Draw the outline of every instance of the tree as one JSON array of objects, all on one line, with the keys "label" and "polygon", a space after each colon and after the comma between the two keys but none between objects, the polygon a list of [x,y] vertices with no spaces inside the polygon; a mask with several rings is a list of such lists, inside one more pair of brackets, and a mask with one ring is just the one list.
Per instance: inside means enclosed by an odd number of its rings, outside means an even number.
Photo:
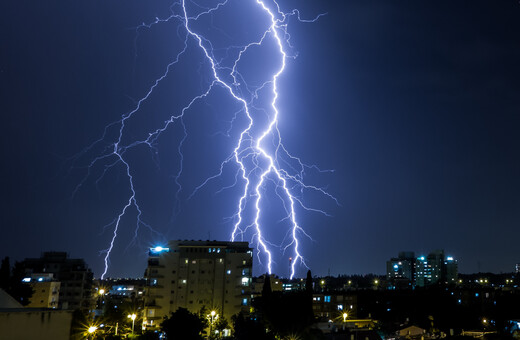
[{"label": "tree", "polygon": [[262,321],[257,319],[253,319],[245,316],[241,311],[239,314],[233,316],[232,321],[233,321],[234,335],[235,340],[274,340],[275,338],[273,334],[266,332],[266,328]]},{"label": "tree", "polygon": [[214,324],[214,330],[217,330],[221,336],[224,329],[228,329],[229,327],[229,323],[227,319],[223,316],[220,316]]},{"label": "tree", "polygon": [[9,257],[5,257],[2,261],[0,268],[0,288],[4,289],[7,293],[24,306],[28,304],[33,293],[32,287],[22,281],[25,276],[25,271],[23,266],[21,262],[16,262],[14,266],[11,271]]},{"label": "tree", "polygon": [[0,288],[1,288],[7,291],[9,286],[10,274],[11,276],[10,260],[8,256],[2,260],[0,268]]},{"label": "tree", "polygon": [[171,340],[203,340],[202,333],[206,326],[207,321],[196,314],[190,312],[184,308],[179,308],[176,312],[172,313],[170,317],[164,320],[161,324],[161,329],[165,332],[168,339]]},{"label": "tree", "polygon": [[310,268],[307,273],[305,288],[305,290],[307,294],[312,296],[313,292],[313,281],[312,276]]},{"label": "tree", "polygon": [[270,275],[267,272],[264,276],[264,283],[262,289],[262,296],[266,298],[270,296],[271,296],[272,292]]}]

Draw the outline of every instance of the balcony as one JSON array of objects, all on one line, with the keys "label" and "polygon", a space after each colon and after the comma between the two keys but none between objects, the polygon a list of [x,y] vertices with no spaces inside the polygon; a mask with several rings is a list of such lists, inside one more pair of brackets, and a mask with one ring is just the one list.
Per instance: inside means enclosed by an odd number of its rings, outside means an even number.
[{"label": "balcony", "polygon": [[158,304],[154,301],[148,301],[150,302],[145,302],[144,306],[147,307],[153,307],[155,309],[160,309],[163,307],[159,305],[156,305]]}]

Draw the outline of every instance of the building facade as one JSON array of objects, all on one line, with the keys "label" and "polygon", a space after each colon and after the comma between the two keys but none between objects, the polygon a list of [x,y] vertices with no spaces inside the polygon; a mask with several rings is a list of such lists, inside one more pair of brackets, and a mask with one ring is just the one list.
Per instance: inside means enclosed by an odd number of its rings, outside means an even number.
[{"label": "building facade", "polygon": [[397,258],[393,258],[388,261],[386,266],[387,280],[389,282],[395,287],[408,287],[412,285],[414,280],[415,274],[415,252],[399,252],[398,256]]},{"label": "building facade", "polygon": [[223,316],[230,320],[233,315],[243,311],[249,311],[251,295],[252,271],[252,250],[246,242],[194,241],[177,241],[169,241],[168,246],[151,248],[149,252],[148,266],[145,273],[146,282],[143,327],[150,329],[157,328],[163,319],[181,307],[193,312],[198,312],[205,307],[208,312],[214,310],[219,316]]},{"label": "building facade", "polygon": [[83,259],[74,259],[68,258],[67,252],[44,252],[40,258],[27,258],[22,262],[27,278],[34,275],[53,274],[53,278],[60,283],[58,308],[75,310],[78,309],[91,309],[93,301],[92,298],[93,274]]},{"label": "building facade", "polygon": [[425,256],[415,257],[414,252],[400,252],[398,258],[393,258],[386,263],[386,276],[391,288],[423,287],[433,285],[440,283],[447,284],[455,284],[458,276],[458,262],[451,256],[446,256],[443,250],[436,250]]},{"label": "building facade", "polygon": [[29,277],[24,278],[22,281],[30,285],[33,290],[33,294],[27,307],[32,308],[51,308],[56,309],[58,306],[60,289],[61,283],[55,280],[53,273],[42,273],[38,274],[33,274]]}]

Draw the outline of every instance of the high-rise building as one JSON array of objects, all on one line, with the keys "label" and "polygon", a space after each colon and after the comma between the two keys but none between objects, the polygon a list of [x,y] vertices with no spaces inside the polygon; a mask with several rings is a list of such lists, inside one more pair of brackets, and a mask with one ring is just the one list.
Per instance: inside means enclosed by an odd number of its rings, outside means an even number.
[{"label": "high-rise building", "polygon": [[387,269],[386,273],[387,279],[393,288],[404,288],[413,286],[422,287],[432,285],[439,283],[455,283],[458,275],[458,266],[457,262],[453,257],[445,255],[443,250],[437,250],[432,252],[427,256],[420,256],[416,258],[414,252],[400,252],[398,257],[390,259],[386,264]]},{"label": "high-rise building", "polygon": [[458,275],[458,265],[456,260],[451,256],[445,256],[444,251],[442,250],[437,250],[430,253],[427,257],[421,256],[416,259],[415,266],[415,286],[421,287],[433,285],[439,283],[455,283]]},{"label": "high-rise building", "polygon": [[386,273],[388,283],[389,282],[395,287],[408,287],[413,283],[415,271],[415,256],[414,252],[408,252],[399,252],[398,256],[397,258],[393,258],[388,261],[386,266],[387,268]]},{"label": "high-rise building", "polygon": [[517,274],[520,273],[520,263],[517,263],[515,267],[515,271]]},{"label": "high-rise building", "polygon": [[252,272],[252,250],[246,242],[194,241],[184,241],[178,240],[169,242],[168,246],[151,248],[149,252],[148,266],[145,275],[146,281],[143,326],[147,328],[157,328],[162,320],[180,307],[185,308],[192,312],[198,312],[204,307],[208,312],[214,310],[219,316],[223,316],[230,320],[233,315],[243,311],[248,311],[250,307]]},{"label": "high-rise building", "polygon": [[25,268],[26,277],[30,277],[34,274],[39,275],[51,273],[56,281],[60,282],[58,308],[63,309],[88,309],[92,307],[92,286],[93,274],[83,259],[74,259],[68,258],[67,252],[44,252],[40,258],[28,258],[23,261],[21,265]]}]

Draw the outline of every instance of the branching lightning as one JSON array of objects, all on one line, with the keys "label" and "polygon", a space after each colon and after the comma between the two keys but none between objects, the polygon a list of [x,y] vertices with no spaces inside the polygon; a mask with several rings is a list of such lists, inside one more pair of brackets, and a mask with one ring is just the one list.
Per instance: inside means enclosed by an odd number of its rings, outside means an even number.
[{"label": "branching lightning", "polygon": [[[256,246],[258,259],[271,274],[274,258],[273,247],[280,247],[283,253],[290,252],[292,259],[290,266],[290,278],[294,277],[298,265],[306,266],[300,247],[300,238],[308,235],[299,224],[297,217],[298,208],[321,213],[327,215],[324,211],[306,206],[298,193],[307,190],[315,191],[338,203],[336,199],[322,188],[304,183],[305,171],[310,169],[322,172],[317,166],[304,164],[300,158],[292,156],[283,145],[278,125],[279,114],[278,99],[281,94],[279,87],[279,78],[284,73],[288,60],[294,58],[287,50],[292,48],[287,28],[290,16],[302,22],[315,22],[322,14],[311,20],[302,19],[297,9],[285,14],[275,0],[246,0],[255,2],[258,8],[258,16],[263,20],[268,19],[269,25],[257,39],[243,46],[230,46],[229,50],[234,51],[235,57],[227,68],[215,56],[212,42],[193,28],[193,23],[205,16],[212,15],[233,0],[216,1],[212,7],[205,8],[191,1],[192,6],[198,8],[198,13],[190,13],[185,0],[181,0],[170,7],[171,14],[165,19],[156,18],[155,22],[140,25],[136,30],[148,29],[155,25],[173,21],[177,22],[182,33],[184,47],[167,66],[163,74],[153,82],[146,93],[136,104],[133,110],[123,115],[121,119],[107,126],[103,135],[78,155],[76,159],[103,144],[103,151],[88,163],[86,176],[78,185],[74,193],[82,187],[91,173],[91,168],[103,163],[102,177],[108,170],[121,165],[128,181],[130,191],[126,203],[109,226],[113,226],[113,233],[108,247],[104,252],[104,271],[100,278],[105,278],[109,267],[109,260],[124,216],[133,208],[137,212],[136,231],[142,226],[151,227],[143,221],[141,208],[138,203],[132,168],[126,156],[127,151],[139,145],[155,150],[160,137],[172,124],[181,124],[184,133],[177,147],[180,160],[179,169],[175,176],[177,201],[182,188],[179,180],[183,173],[183,145],[188,135],[184,119],[196,102],[203,100],[217,87],[223,89],[242,108],[234,114],[231,126],[238,115],[243,115],[247,122],[229,155],[221,164],[216,174],[204,180],[191,191],[190,198],[209,182],[220,176],[231,166],[236,172],[234,186],[243,186],[237,203],[230,237],[232,241],[249,237]],[[165,121],[163,125],[149,132],[147,138],[124,143],[126,124],[140,112],[141,106],[168,75],[192,43],[202,52],[205,62],[209,65],[212,79],[203,91],[191,99],[185,107]],[[251,52],[255,47],[259,47],[268,41],[276,46],[273,55],[278,61],[278,67],[261,86],[250,86],[239,71],[243,56]],[[262,206],[267,183],[274,184],[277,197],[286,213],[284,220],[288,220],[290,226],[281,245],[274,244],[269,237],[269,230],[261,224]],[[264,112],[268,122],[261,128],[253,110]],[[261,97],[269,103],[266,109],[257,108],[254,101]],[[111,142],[107,131],[117,126],[117,137]],[[246,207],[252,207],[254,216],[247,221]]]}]

